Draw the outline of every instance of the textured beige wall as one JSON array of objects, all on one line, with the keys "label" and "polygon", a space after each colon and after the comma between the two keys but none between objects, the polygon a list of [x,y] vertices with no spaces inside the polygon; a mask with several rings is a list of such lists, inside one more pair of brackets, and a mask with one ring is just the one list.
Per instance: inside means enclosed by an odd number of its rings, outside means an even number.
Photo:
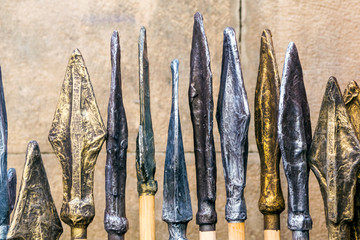
[{"label": "textured beige wall", "polygon": [[[181,1],[152,0],[144,1],[117,1],[113,0],[99,1],[92,0],[64,1],[35,0],[19,1],[3,0],[0,9],[0,63],[2,67],[9,126],[9,154],[8,165],[17,169],[20,182],[24,160],[24,152],[28,141],[35,139],[39,142],[56,206],[60,209],[62,197],[61,168],[47,140],[48,133],[56,106],[68,59],[74,47],[80,49],[86,62],[102,116],[105,123],[110,81],[110,37],[113,30],[119,30],[122,50],[122,73],[125,109],[127,114],[129,129],[128,177],[127,184],[127,213],[130,223],[127,239],[138,239],[138,214],[135,165],[135,142],[139,120],[137,43],[140,26],[147,26],[148,51],[150,66],[151,104],[155,138],[157,169],[156,178],[159,184],[159,191],[156,197],[157,239],[167,239],[167,226],[161,220],[163,165],[165,154],[171,95],[170,61],[177,57],[180,62],[180,110],[194,217],[197,210],[196,203],[195,170],[191,127],[187,96],[189,73],[189,64],[193,18],[195,11],[203,13],[205,29],[209,43],[213,75],[215,104],[218,92],[222,50],[222,32],[225,27],[232,25],[240,36],[239,0],[217,1],[213,0]],[[277,0],[242,0],[241,60],[247,91],[252,111],[258,63],[260,37],[263,27],[272,29],[280,73],[286,48],[289,41],[295,41],[303,67],[314,130],[327,78],[331,75],[338,77],[341,87],[360,74],[357,59],[359,43],[357,28],[360,22],[360,7],[355,0],[343,1],[313,1]],[[262,239],[262,217],[257,208],[259,193],[259,160],[255,143],[252,118],[250,133],[250,148],[246,194],[248,217],[246,223],[247,239]],[[89,228],[89,239],[106,239],[106,233],[103,229],[105,151],[104,147],[98,159],[95,174],[95,192],[96,216]],[[310,179],[310,208],[315,227],[311,232],[311,238],[325,239],[327,234],[324,219],[323,207],[318,185],[312,173]],[[218,240],[226,239],[227,228],[224,216],[225,194],[218,133],[216,123],[214,127],[218,168],[218,196],[217,201],[218,223]],[[286,209],[282,215],[282,239],[290,239],[290,233],[286,227]],[[194,220],[189,223],[188,239],[197,239],[197,227]],[[61,239],[69,239],[69,228],[63,223],[64,231]],[[283,190],[286,197],[286,182],[282,173]]]}]

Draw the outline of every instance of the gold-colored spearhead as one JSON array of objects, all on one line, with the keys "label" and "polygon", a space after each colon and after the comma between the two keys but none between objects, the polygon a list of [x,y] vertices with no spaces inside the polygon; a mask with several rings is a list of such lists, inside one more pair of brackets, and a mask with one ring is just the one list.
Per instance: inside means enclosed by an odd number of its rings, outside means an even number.
[{"label": "gold-colored spearhead", "polygon": [[80,51],[76,48],[73,52],[70,58],[57,107],[49,134],[49,140],[63,168],[63,203],[61,211],[61,219],[71,227],[72,239],[86,239],[86,228],[93,220],[95,213],[93,194],[93,179],[95,163],[98,155],[106,136],[106,129],[103,123],[95,98],[94,92],[90,82],[89,75]]},{"label": "gold-colored spearhead", "polygon": [[280,183],[279,169],[280,153],[277,131],[278,106],[280,81],[270,29],[263,31],[261,38],[260,61],[255,96],[255,135],[261,163],[261,193],[259,201],[259,210],[264,216],[264,230],[280,230],[280,213],[284,210],[285,205]]},{"label": "gold-colored spearhead", "polygon": [[7,237],[7,239],[26,239],[49,240],[58,240],[63,231],[62,227],[51,193],[45,169],[42,160],[38,143],[36,141],[32,141],[28,144],[24,169],[18,197],[14,214]]}]

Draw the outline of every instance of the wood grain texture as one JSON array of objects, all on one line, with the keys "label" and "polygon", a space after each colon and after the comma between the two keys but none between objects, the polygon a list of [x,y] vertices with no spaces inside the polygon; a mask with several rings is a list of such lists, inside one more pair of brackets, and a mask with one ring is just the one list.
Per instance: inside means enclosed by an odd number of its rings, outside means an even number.
[{"label": "wood grain texture", "polygon": [[216,240],[216,231],[205,231],[203,232],[199,232],[199,240]]},{"label": "wood grain texture", "polygon": [[245,224],[244,222],[240,222],[238,223],[228,223],[228,232],[229,240],[245,240]]},{"label": "wood grain texture", "polygon": [[140,240],[155,240],[155,196],[153,195],[143,195],[139,197],[139,211],[140,231]]},{"label": "wood grain texture", "polygon": [[278,240],[282,239],[280,237],[280,230],[264,230],[264,240]]}]

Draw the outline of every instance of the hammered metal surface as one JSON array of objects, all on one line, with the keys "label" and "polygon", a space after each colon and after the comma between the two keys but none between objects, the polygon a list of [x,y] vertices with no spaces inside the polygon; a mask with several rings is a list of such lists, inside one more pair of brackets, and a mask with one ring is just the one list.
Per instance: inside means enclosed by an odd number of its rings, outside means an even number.
[{"label": "hammered metal surface", "polygon": [[74,230],[74,228],[79,229],[72,233],[78,233],[81,228],[83,233],[81,239],[86,237],[86,229],[93,219],[95,213],[93,191],[94,166],[98,155],[106,136],[106,129],[103,123],[95,98],[94,92],[89,77],[89,75],[80,51],[76,48],[73,52],[69,61],[55,114],[49,134],[49,140],[61,164],[63,171],[63,202],[60,215],[62,220]]},{"label": "hammered metal surface", "polygon": [[[279,142],[285,174],[288,182],[288,228],[293,231],[309,231],[312,227],[312,220],[309,213],[309,192],[308,188],[309,174],[309,167],[307,163],[307,153],[310,148],[312,137],[310,114],[303,78],[302,69],[297,49],[294,43],[290,42],[286,52],[280,90],[278,129]],[[305,240],[309,239],[308,234],[304,233],[295,234],[297,240]],[[301,237],[297,235],[308,235]]]},{"label": "hammered metal surface", "polygon": [[221,78],[216,117],[220,134],[222,159],[227,199],[225,209],[225,217],[228,222],[243,222],[247,219],[246,205],[244,197],[244,191],[246,184],[246,175],[248,152],[248,131],[250,120],[250,113],[246,90],[244,84],[235,34],[234,28],[227,28],[224,30],[223,51]]},{"label": "hammered metal surface", "polygon": [[129,225],[126,217],[125,204],[126,170],[128,139],[128,132],[127,121],[122,97],[121,74],[120,62],[121,58],[121,53],[119,35],[117,31],[114,31],[111,38],[111,63],[112,67],[111,76],[110,94],[108,108],[107,131],[107,141],[106,145],[107,155],[105,170],[105,181],[106,203],[106,207],[104,215],[104,221],[105,229],[108,233],[108,240],[114,240],[123,239]]},{"label": "hammered metal surface", "polygon": [[169,124],[167,145],[165,161],[164,174],[163,200],[162,219],[168,223],[169,233],[170,235],[169,240],[186,240],[186,230],[188,222],[192,219],[192,210],[186,166],[180,120],[179,111],[178,90],[179,92],[179,61],[176,59],[171,62],[172,80],[172,103]]},{"label": "hammered metal surface", "polygon": [[150,96],[149,73],[149,64],[147,54],[146,29],[141,27],[138,45],[139,55],[139,88],[140,110],[140,122],[139,129],[136,141],[136,167],[138,183],[138,187],[137,187],[139,195],[155,195],[158,189],[157,182],[154,178],[156,168],[155,155],[154,134],[153,132],[150,107]]},{"label": "hammered metal surface", "polygon": [[51,193],[46,173],[41,156],[40,150],[37,141],[31,141],[28,145],[26,153],[26,157],[21,184],[20,185],[19,194],[7,239],[22,239],[29,240],[33,239],[40,240],[54,240],[59,239],[63,231],[62,227]]},{"label": "hammered metal surface", "polygon": [[360,161],[360,144],[355,131],[348,114],[336,78],[331,76],[327,84],[319,115],[317,126],[315,131],[308,158],[309,164],[319,183],[324,202],[329,239],[337,240],[350,239],[350,229],[349,222],[353,221],[354,211],[354,199],[356,179]]},{"label": "hammered metal surface", "polygon": [[269,229],[276,230],[280,229],[280,213],[284,210],[285,205],[280,183],[279,169],[280,153],[277,130],[278,105],[280,81],[270,29],[263,31],[261,38],[260,59],[255,95],[255,131],[256,141],[260,158],[261,166],[261,189],[259,203],[259,210],[264,216],[264,229]]},{"label": "hammered metal surface", "polygon": [[194,148],[196,169],[197,187],[198,211],[196,217],[196,222],[200,227],[200,231],[205,230],[210,231],[215,230],[215,225],[217,221],[217,216],[215,208],[216,192],[216,160],[213,133],[213,107],[212,84],[212,75],[210,67],[210,55],[204,28],[202,15],[198,11],[194,16],[194,20],[192,44],[190,62],[190,81],[188,94],[189,100],[191,119],[193,128]]}]

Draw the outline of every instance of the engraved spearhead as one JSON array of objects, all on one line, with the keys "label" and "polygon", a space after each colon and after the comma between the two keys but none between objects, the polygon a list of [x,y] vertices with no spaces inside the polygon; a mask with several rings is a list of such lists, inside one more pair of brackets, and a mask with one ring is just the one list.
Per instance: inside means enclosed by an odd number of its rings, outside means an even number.
[{"label": "engraved spearhead", "polygon": [[76,48],[73,52],[70,58],[57,107],[49,134],[49,140],[63,168],[63,202],[61,212],[61,219],[72,228],[72,239],[86,239],[86,229],[93,219],[95,212],[93,194],[93,179],[95,163],[98,155],[106,136],[106,132],[95,98],[89,75],[80,51]]},{"label": "engraved spearhead", "polygon": [[187,240],[186,235],[186,230],[188,222],[192,219],[192,211],[190,195],[185,160],[181,130],[178,100],[178,93],[179,73],[178,71],[179,63],[177,59],[172,61],[171,65],[172,77],[172,101],[171,114],[169,123],[167,147],[166,154],[164,174],[163,208],[162,217],[163,220],[168,223],[170,236],[168,240]]},{"label": "engraved spearhead", "polygon": [[244,196],[244,189],[246,185],[246,173],[248,153],[248,131],[250,120],[250,113],[247,96],[244,84],[235,34],[234,28],[226,28],[224,31],[224,37],[221,80],[217,108],[217,112],[216,116],[220,135],[223,165],[227,198],[225,210],[225,217],[228,222],[243,222],[247,219],[246,206]]},{"label": "engraved spearhead", "polygon": [[319,183],[324,202],[329,238],[335,240],[350,239],[349,222],[352,221],[354,213],[354,198],[356,179],[360,161],[360,144],[355,131],[348,114],[336,78],[330,77],[328,82],[326,88],[320,111],[318,122],[315,131],[308,158],[309,164]]},{"label": "engraved spearhead", "polygon": [[288,183],[288,228],[293,231],[293,239],[300,240],[310,239],[308,231],[312,228],[312,221],[309,212],[309,193],[308,189],[309,169],[307,162],[307,154],[312,140],[311,131],[310,113],[304,84],[301,65],[295,44],[291,42],[288,47],[285,57],[280,94],[279,106],[278,129],[279,143],[281,151],[284,168]]},{"label": "engraved spearhead", "polygon": [[63,231],[62,227],[51,193],[46,173],[41,156],[40,150],[37,141],[30,141],[27,148],[25,164],[23,172],[22,181],[20,185],[19,194],[14,214],[9,231],[7,239],[38,239],[40,240],[59,239]]},{"label": "engraved spearhead", "polygon": [[201,231],[215,231],[215,225],[217,221],[217,215],[215,210],[216,190],[216,163],[214,143],[213,132],[213,107],[212,84],[212,75],[210,67],[210,55],[206,37],[203,24],[203,19],[201,14],[197,12],[194,17],[193,35],[191,52],[190,67],[190,84],[188,93],[191,117],[193,127],[194,147],[196,167],[197,187],[198,209],[196,217],[196,222],[199,226]]},{"label": "engraved spearhead", "polygon": [[106,210],[105,208],[104,222],[105,228],[108,233],[108,239],[112,240],[123,239],[128,227],[128,221],[125,212],[125,199],[126,173],[126,163],[128,143],[128,132],[126,116],[122,98],[120,61],[121,57],[120,45],[118,32],[114,30],[111,40],[111,59],[112,69],[110,95],[108,109],[107,131],[108,135],[106,147],[107,151],[107,158],[105,170]]},{"label": "engraved spearhead", "polygon": [[261,163],[261,193],[259,201],[259,210],[264,216],[264,230],[280,230],[280,213],[284,210],[285,206],[280,183],[279,169],[280,155],[277,132],[278,104],[280,79],[276,62],[271,33],[270,30],[264,30],[262,34],[261,41],[260,61],[255,96],[255,135]]},{"label": "engraved spearhead", "polygon": [[139,44],[138,42],[139,52],[139,87],[140,109],[140,123],[139,130],[136,142],[136,166],[138,182],[138,191],[139,195],[155,195],[157,191],[157,183],[154,178],[156,168],[155,157],[154,135],[153,133],[150,106],[149,71],[149,65],[147,53],[146,30],[143,26],[140,31]]}]

